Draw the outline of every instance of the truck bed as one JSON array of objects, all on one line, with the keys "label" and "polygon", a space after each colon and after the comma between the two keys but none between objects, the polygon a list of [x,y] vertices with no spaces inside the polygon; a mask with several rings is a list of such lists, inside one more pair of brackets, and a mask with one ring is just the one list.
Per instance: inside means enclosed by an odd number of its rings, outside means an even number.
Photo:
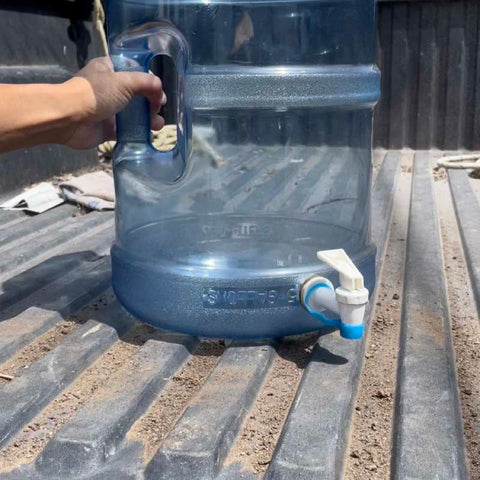
[{"label": "truck bed", "polygon": [[376,151],[374,156],[375,173],[372,204],[372,237],[378,248],[378,283],[368,311],[368,334],[361,342],[347,341],[328,329],[296,337],[256,342],[208,340],[158,331],[135,320],[118,305],[111,290],[109,250],[114,234],[112,213],[79,214],[75,207],[66,205],[35,217],[0,211],[0,479],[218,479],[222,480],[379,479],[480,479],[480,381],[480,331],[478,312],[480,305],[480,182],[469,178],[466,171],[433,172],[434,160],[443,153],[435,151]]}]

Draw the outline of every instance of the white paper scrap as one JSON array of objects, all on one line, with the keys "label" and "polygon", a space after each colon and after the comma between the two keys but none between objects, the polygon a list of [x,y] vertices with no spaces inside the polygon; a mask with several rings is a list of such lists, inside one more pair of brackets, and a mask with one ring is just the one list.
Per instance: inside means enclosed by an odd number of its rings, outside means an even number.
[{"label": "white paper scrap", "polygon": [[55,187],[49,183],[44,182],[31,189],[24,192],[7,201],[0,206],[1,209],[10,210],[24,210],[36,213],[42,213],[60,204],[64,203],[64,199],[60,197],[59,193]]}]

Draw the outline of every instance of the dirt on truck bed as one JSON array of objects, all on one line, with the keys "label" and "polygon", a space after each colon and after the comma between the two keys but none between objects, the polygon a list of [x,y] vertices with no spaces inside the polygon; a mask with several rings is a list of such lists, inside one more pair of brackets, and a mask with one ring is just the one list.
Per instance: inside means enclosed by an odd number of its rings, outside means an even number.
[{"label": "dirt on truck bed", "polygon": [[232,479],[379,479],[480,479],[480,381],[480,332],[478,308],[480,304],[480,180],[471,179],[464,170],[440,174],[432,171],[439,152],[376,151],[372,212],[372,237],[378,248],[377,266],[378,280],[368,314],[368,334],[360,342],[346,341],[330,329],[290,338],[251,342],[207,340],[160,331],[136,321],[119,306],[110,289],[109,247],[113,239],[113,214],[95,213],[76,217],[74,207],[63,206],[35,218],[0,211],[0,479]]}]

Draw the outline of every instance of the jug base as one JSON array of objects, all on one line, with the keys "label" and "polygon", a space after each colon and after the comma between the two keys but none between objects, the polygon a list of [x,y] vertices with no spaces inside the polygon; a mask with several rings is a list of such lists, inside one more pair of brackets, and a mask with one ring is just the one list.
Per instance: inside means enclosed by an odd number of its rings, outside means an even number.
[{"label": "jug base", "polygon": [[[264,239],[261,244],[242,239],[240,244],[230,235],[227,242],[198,240],[192,233],[195,229],[191,219],[174,220],[178,226],[176,234],[171,221],[166,226],[163,221],[136,230],[133,244],[112,246],[112,267],[114,291],[122,305],[131,313],[142,321],[163,329],[204,337],[229,338],[267,338],[298,334],[319,329],[323,325],[303,308],[299,300],[299,290],[304,281],[316,273],[329,278],[334,285],[338,285],[338,274],[315,259],[315,248],[310,248],[312,259],[302,265],[294,262],[289,265],[278,265],[274,269],[268,254],[261,257],[258,249],[268,252],[276,248],[274,258],[282,258],[282,244],[277,236],[272,237],[272,246],[268,248]],[[357,242],[357,247],[351,258],[365,277],[365,285],[372,293],[375,283],[375,248],[372,244],[361,248]],[[162,231],[175,238],[173,244],[182,255],[183,263],[172,244],[169,250],[162,246]],[[241,260],[242,254],[255,256],[257,269],[245,264],[247,260]],[[297,236],[304,234],[301,229],[313,226],[290,225]],[[288,244],[289,250],[297,258],[299,250]],[[252,219],[242,218],[240,224],[253,225]],[[180,233],[185,224],[189,226],[184,239]],[[209,226],[216,231],[215,222],[209,218]],[[271,224],[281,223],[279,219],[268,218]],[[329,225],[329,231],[333,232],[336,227]],[[222,267],[222,260],[231,262]],[[222,217],[223,224],[231,220]],[[204,252],[216,253],[209,257]]]}]

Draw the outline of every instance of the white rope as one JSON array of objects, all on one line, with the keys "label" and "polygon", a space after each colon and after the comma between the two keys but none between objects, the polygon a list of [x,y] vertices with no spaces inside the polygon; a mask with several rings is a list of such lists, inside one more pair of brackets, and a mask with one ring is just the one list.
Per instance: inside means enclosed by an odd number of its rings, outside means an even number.
[{"label": "white rope", "polygon": [[[177,127],[174,123],[169,125],[165,125],[160,131],[152,131],[152,143],[155,148],[160,151],[167,151],[172,150],[175,146],[177,142]],[[110,158],[113,156],[113,152],[116,142],[114,141],[107,141],[98,147],[100,153],[105,157]]]},{"label": "white rope", "polygon": [[459,155],[446,156],[441,158],[437,161],[437,168],[456,169],[467,169],[480,170],[480,154],[463,154]]},{"label": "white rope", "polygon": [[[152,145],[159,151],[169,151],[173,149],[177,142],[177,124],[170,124],[165,126],[159,131],[152,131]],[[219,154],[201,133],[197,133],[195,129],[193,132],[193,146],[202,152],[206,153],[212,160],[213,165],[215,168],[219,168],[225,163],[223,159]],[[113,152],[116,142],[114,141],[108,141],[98,146],[98,150],[103,158],[110,159],[113,157]]]},{"label": "white rope", "polygon": [[108,56],[108,44],[104,27],[105,21],[105,12],[101,0],[94,0],[93,19],[93,28],[97,33],[99,37],[102,53],[106,56]]}]

